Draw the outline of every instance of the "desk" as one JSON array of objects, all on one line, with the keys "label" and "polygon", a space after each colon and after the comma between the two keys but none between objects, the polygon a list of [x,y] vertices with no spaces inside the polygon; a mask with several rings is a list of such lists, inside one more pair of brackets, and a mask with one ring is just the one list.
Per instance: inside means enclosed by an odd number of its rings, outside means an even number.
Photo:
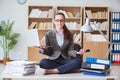
[{"label": "desk", "polygon": [[84,75],[81,71],[81,73],[76,73],[62,74],[57,74],[47,75],[43,75],[44,71],[43,69],[39,68],[39,66],[36,66],[36,71],[34,75],[25,76],[12,74],[7,74],[5,73],[7,68],[6,66],[1,75],[1,78],[4,78],[4,80],[9,80],[6,78],[12,78],[12,80],[20,80],[20,78],[23,78],[21,80],[91,80],[89,79],[94,80],[116,80],[120,79],[118,78],[120,74],[119,70],[120,72],[120,66],[111,66],[111,70],[110,75],[105,77],[97,76]]}]

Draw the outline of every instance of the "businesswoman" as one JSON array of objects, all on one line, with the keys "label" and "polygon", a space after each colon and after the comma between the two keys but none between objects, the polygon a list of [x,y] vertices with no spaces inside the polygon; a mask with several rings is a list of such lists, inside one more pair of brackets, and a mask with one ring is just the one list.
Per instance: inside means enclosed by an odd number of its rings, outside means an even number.
[{"label": "businesswoman", "polygon": [[67,28],[65,24],[65,17],[63,13],[57,13],[54,17],[54,21],[55,29],[48,32],[47,32],[45,36],[46,40],[46,46],[45,48],[39,47],[40,53],[50,56],[49,57],[48,59],[43,59],[41,60],[39,65],[41,66],[39,67],[45,69],[45,74],[62,74],[67,73],[78,70],[79,72],[81,65],[82,60],[79,56],[78,58],[79,53],[80,55],[84,53],[84,50],[82,49],[78,52],[75,50],[74,49],[73,36],[69,30]]}]

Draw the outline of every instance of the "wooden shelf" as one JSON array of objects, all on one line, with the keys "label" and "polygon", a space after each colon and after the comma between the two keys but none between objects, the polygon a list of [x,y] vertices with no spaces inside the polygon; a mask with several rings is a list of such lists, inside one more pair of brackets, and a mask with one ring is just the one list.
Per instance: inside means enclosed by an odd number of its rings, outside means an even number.
[{"label": "wooden shelf", "polygon": [[[53,10],[53,6],[28,6],[28,29],[38,29],[39,39],[40,42],[42,46],[45,46],[45,33],[51,30],[52,28],[53,30],[53,17],[54,13]],[[28,47],[28,60],[33,61],[37,61],[39,64],[39,62],[42,58],[46,58],[46,56],[39,53],[39,50],[36,49],[32,47]],[[32,38],[32,35],[31,36]]]},{"label": "wooden shelf", "polygon": [[[83,46],[86,50],[88,47],[91,51],[83,56],[84,62],[85,60],[85,59],[87,56],[99,58],[104,58],[105,55],[108,49],[108,45],[109,46],[107,41],[105,39],[101,39],[103,38],[99,31],[100,30],[98,30],[95,28],[93,28],[94,31],[90,33],[84,33],[83,31]],[[109,8],[107,7],[101,7],[97,6],[99,7],[96,6],[92,7],[94,6],[90,7],[92,6],[86,6],[82,9],[84,9],[83,12],[84,10],[83,22],[85,22],[86,18],[89,18],[90,20],[90,25],[97,25],[95,24],[100,23],[100,26],[102,27],[99,27],[103,33],[108,39],[109,41]]]}]

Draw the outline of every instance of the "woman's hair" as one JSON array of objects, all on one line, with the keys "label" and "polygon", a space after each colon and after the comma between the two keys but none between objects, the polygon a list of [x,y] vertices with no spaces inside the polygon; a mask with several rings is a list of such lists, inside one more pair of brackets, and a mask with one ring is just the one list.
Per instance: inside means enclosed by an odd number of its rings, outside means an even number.
[{"label": "woman's hair", "polygon": [[[66,25],[64,24],[63,28],[65,40],[66,39],[68,40],[72,38],[72,34],[68,29]],[[65,20],[65,15],[62,13],[57,13],[54,17],[55,20],[55,16],[58,15],[62,15],[64,18]]]}]

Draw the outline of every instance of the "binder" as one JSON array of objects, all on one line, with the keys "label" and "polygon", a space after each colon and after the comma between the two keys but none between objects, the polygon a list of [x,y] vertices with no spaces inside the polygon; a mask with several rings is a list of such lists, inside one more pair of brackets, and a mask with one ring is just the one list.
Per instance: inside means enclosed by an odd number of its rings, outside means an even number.
[{"label": "binder", "polygon": [[104,64],[108,66],[110,66],[110,60],[98,58],[86,57],[86,62],[91,63],[100,64]]},{"label": "binder", "polygon": [[89,69],[85,69],[81,68],[80,70],[85,72],[89,72],[100,73],[110,73],[110,69],[102,70],[97,70]]},{"label": "binder", "polygon": [[97,76],[106,76],[110,74],[108,73],[100,73],[88,72],[84,72],[82,73],[86,75]]},{"label": "binder", "polygon": [[83,62],[81,68],[86,69],[101,70],[105,70],[110,68],[106,65],[104,64],[99,64],[89,63]]}]

